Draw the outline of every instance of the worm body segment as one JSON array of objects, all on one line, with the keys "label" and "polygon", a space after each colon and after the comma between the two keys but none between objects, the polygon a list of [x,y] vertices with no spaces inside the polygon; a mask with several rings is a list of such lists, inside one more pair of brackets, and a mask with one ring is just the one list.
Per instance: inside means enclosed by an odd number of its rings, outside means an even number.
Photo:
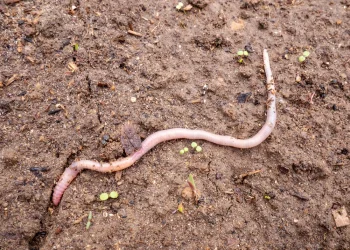
[{"label": "worm body segment", "polygon": [[274,81],[272,75],[268,54],[266,48],[263,52],[264,67],[266,76],[268,97],[267,102],[267,115],[266,122],[256,135],[247,139],[237,139],[233,137],[220,135],[201,130],[195,130],[180,128],[176,128],[158,131],[152,134],[143,141],[141,148],[130,156],[125,158],[121,158],[111,163],[100,163],[95,161],[83,160],[74,162],[67,168],[65,170],[55,187],[52,199],[55,206],[59,204],[64,192],[77,175],[84,169],[88,169],[103,172],[110,172],[119,171],[129,167],[142,157],[142,156],[159,143],[176,139],[180,139],[205,140],[220,145],[229,146],[239,148],[251,148],[256,146],[263,142],[272,132],[275,126],[277,114],[276,109],[276,101]]}]

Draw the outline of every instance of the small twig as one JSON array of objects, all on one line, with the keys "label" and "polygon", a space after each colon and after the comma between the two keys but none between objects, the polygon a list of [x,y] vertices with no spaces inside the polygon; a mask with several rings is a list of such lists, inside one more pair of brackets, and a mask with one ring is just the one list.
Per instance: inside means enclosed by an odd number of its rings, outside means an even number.
[{"label": "small twig", "polygon": [[132,30],[128,30],[127,32],[132,35],[139,36],[137,37],[142,37],[144,36],[140,33]]},{"label": "small twig", "polygon": [[313,98],[315,94],[315,92],[314,92],[310,94],[309,95],[309,102],[310,104],[314,104],[313,99]]},{"label": "small twig", "polygon": [[153,33],[159,25],[160,24],[160,20],[157,25],[151,30],[151,33]]},{"label": "small twig", "polygon": [[77,224],[81,222],[82,222],[83,219],[89,216],[87,215],[89,214],[84,214],[84,215],[80,217],[72,223],[75,224]]},{"label": "small twig", "polygon": [[257,170],[251,171],[250,172],[243,174],[242,174],[238,176],[234,177],[234,181],[237,182],[243,182],[243,180],[247,177],[261,172],[263,170],[261,169]]}]

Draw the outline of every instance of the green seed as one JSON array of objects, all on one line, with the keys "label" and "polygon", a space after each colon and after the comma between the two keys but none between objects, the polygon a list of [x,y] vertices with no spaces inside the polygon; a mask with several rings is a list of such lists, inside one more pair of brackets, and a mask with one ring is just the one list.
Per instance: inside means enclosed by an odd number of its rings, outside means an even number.
[{"label": "green seed", "polygon": [[299,56],[298,60],[299,60],[300,63],[304,62],[306,58],[303,56]]},{"label": "green seed", "polygon": [[202,150],[203,149],[199,146],[197,146],[196,149],[197,152],[201,152]]},{"label": "green seed", "polygon": [[99,197],[101,201],[104,201],[108,199],[109,197],[107,193],[101,193]]},{"label": "green seed", "polygon": [[182,155],[186,152],[183,150],[184,149],[180,150],[180,154]]},{"label": "green seed", "polygon": [[111,193],[110,191],[109,197],[115,199],[116,197],[117,199],[119,195],[118,192],[114,191],[113,191]]},{"label": "green seed", "polygon": [[310,52],[308,51],[304,51],[303,54],[304,57],[308,57],[310,54]]},{"label": "green seed", "polygon": [[196,148],[197,147],[197,143],[196,142],[192,142],[191,145],[192,148]]},{"label": "green seed", "polygon": [[240,63],[243,63],[243,58],[241,58],[237,61]]},{"label": "green seed", "polygon": [[249,55],[248,51],[245,51],[243,52],[244,56],[248,56]]},{"label": "green seed", "polygon": [[188,152],[190,150],[186,147],[182,150],[184,150],[184,152]]},{"label": "green seed", "polygon": [[243,50],[239,50],[237,53],[238,56],[243,56],[244,55],[244,51]]},{"label": "green seed", "polygon": [[86,225],[86,229],[90,229],[89,228],[91,224],[91,222],[89,220]]}]

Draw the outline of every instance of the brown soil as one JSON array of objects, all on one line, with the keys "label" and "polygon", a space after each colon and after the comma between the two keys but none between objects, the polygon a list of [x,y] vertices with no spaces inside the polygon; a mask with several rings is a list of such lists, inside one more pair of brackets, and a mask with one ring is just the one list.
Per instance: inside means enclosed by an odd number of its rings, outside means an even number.
[{"label": "brown soil", "polygon": [[[191,0],[195,7],[185,13],[174,8],[179,1],[128,1],[66,0],[62,1],[0,0],[0,153],[0,249],[310,249],[350,249],[350,226],[336,227],[332,211],[343,206],[350,214],[350,84],[350,0],[283,0],[279,1],[257,0]],[[255,134],[264,122],[266,97],[262,59],[262,48],[268,48],[278,91],[278,123],[271,137],[256,148],[244,150],[220,146],[197,140],[204,150],[200,153],[190,152],[181,156],[179,150],[191,144],[190,140],[178,140],[160,144],[133,166],[123,171],[120,181],[113,175],[84,170],[66,191],[59,206],[55,208],[50,200],[55,182],[70,163],[78,158],[111,161],[125,155],[120,140],[122,125],[129,121],[139,126],[142,138],[158,130],[176,127],[197,128],[242,138]],[[198,203],[183,198],[181,194],[191,172],[202,195]],[[98,194],[113,190],[119,191],[119,199],[97,202]],[[93,215],[91,227],[86,231],[86,217],[77,223],[73,222],[90,211]],[[238,63],[237,50],[246,48],[250,53],[242,64]],[[312,52],[303,64],[297,59],[306,49]],[[239,179],[235,177],[261,168],[261,172]],[[184,213],[173,213],[182,201]],[[126,33],[130,29],[140,33],[142,37]],[[204,84],[209,89],[203,93]],[[75,52],[74,43],[79,47]]]}]

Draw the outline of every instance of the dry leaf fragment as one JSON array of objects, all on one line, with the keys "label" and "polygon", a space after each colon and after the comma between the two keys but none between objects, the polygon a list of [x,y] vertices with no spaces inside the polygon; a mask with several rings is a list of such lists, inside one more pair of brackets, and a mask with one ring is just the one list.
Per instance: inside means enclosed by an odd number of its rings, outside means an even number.
[{"label": "dry leaf fragment", "polygon": [[78,69],[77,65],[73,62],[69,62],[71,63],[68,63],[68,67],[69,69],[72,73],[78,70]]},{"label": "dry leaf fragment", "polygon": [[194,7],[190,4],[187,5],[187,6],[183,8],[184,11],[188,11],[192,9]]},{"label": "dry leaf fragment", "polygon": [[32,63],[36,62],[35,61],[34,58],[33,58],[29,56],[27,56],[26,59]]},{"label": "dry leaf fragment", "polygon": [[22,53],[23,49],[23,45],[21,41],[19,40],[17,43],[17,51],[20,53]]},{"label": "dry leaf fragment", "polygon": [[350,225],[350,220],[348,216],[347,217],[347,212],[344,206],[332,211],[332,214],[335,221],[336,227],[342,227]]}]

